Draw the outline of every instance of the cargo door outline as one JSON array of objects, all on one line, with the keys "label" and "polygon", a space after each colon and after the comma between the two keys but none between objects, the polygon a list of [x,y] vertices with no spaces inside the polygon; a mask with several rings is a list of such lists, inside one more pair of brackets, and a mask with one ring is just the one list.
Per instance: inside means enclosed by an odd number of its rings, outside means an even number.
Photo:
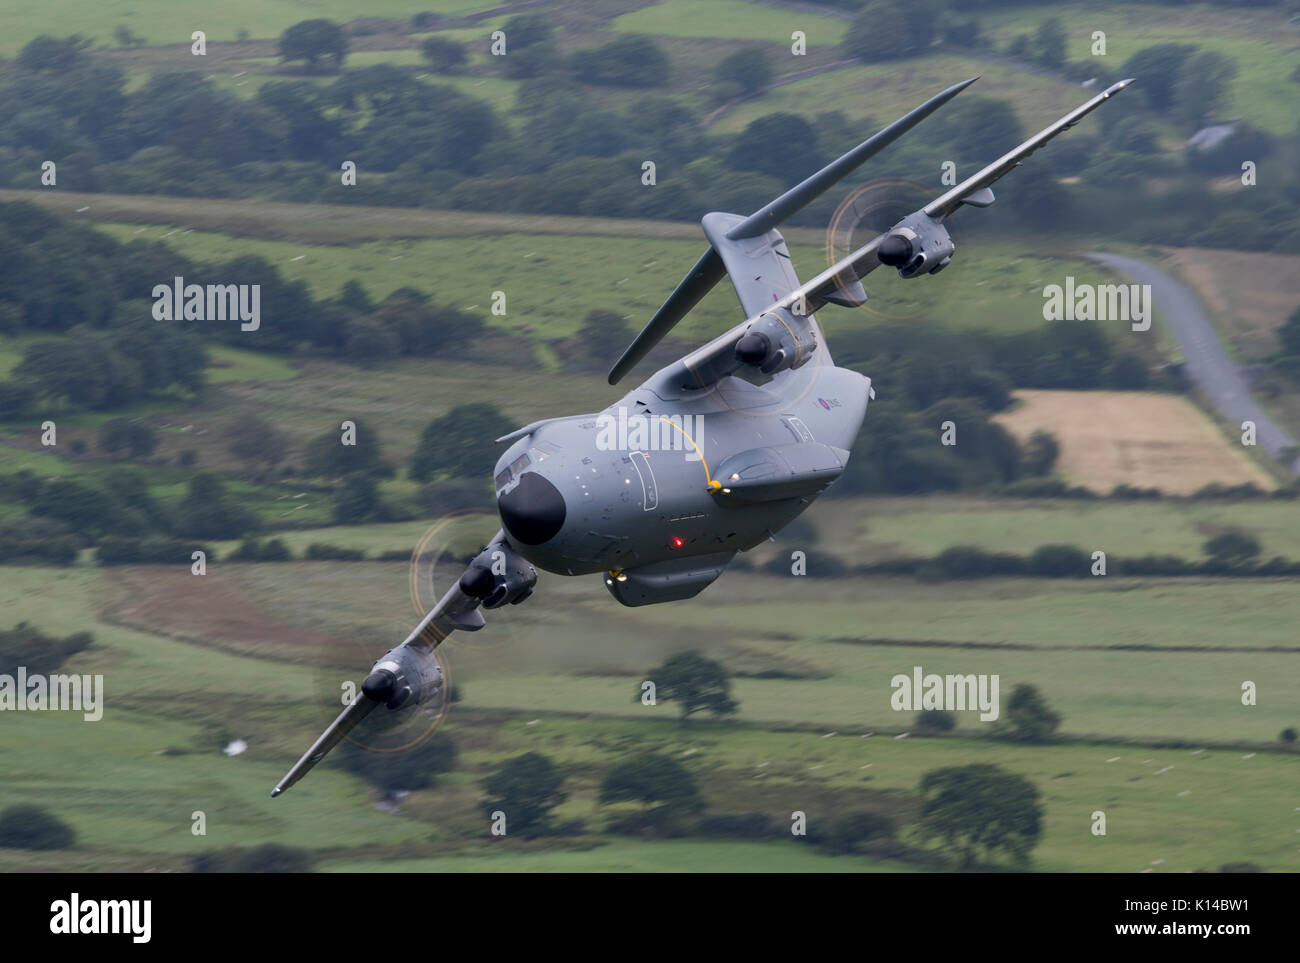
[{"label": "cargo door outline", "polygon": [[657,486],[649,460],[645,453],[641,451],[635,451],[631,453],[630,460],[640,479],[643,491],[643,511],[650,511],[655,510],[658,504],[657,493]]}]

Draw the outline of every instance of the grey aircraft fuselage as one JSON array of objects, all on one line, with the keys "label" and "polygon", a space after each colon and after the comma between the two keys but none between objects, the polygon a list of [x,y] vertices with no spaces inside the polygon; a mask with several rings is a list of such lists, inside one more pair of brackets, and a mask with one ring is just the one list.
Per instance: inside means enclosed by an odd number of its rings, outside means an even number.
[{"label": "grey aircraft fuselage", "polygon": [[[733,497],[718,470],[742,453],[782,446],[819,443],[848,453],[863,421],[872,387],[869,377],[833,365],[819,331],[816,350],[808,362],[759,386],[732,375],[705,389],[673,388],[673,365],[662,370],[602,412],[545,421],[510,446],[497,462],[495,474],[505,536],[512,548],[540,569],[559,574],[576,575],[605,571],[615,580],[622,570],[698,556],[730,556],[767,540],[809,506],[818,491],[773,500],[745,501]],[[538,478],[558,492],[559,502],[548,492],[553,507],[563,504],[563,518],[553,513],[551,523],[530,526],[510,513],[510,499],[520,485],[540,485]],[[647,428],[652,422],[660,434],[654,450],[623,447],[615,431],[621,412],[625,422],[640,418]]]}]

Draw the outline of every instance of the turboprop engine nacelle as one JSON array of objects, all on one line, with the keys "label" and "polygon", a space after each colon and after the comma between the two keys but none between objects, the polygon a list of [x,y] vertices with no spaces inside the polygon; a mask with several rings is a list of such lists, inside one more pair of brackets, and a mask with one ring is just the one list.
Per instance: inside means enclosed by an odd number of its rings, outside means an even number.
[{"label": "turboprop engine nacelle", "polygon": [[506,604],[518,604],[530,596],[537,581],[536,568],[511,549],[504,541],[492,543],[473,560],[459,580],[460,589],[468,596],[479,599],[484,608],[493,609]]},{"label": "turboprop engine nacelle", "polygon": [[800,367],[810,359],[816,347],[815,329],[806,316],[798,311],[798,303],[790,308],[775,308],[760,315],[750,325],[735,347],[736,359],[745,364],[755,366],[764,374],[772,374],[782,370]]},{"label": "turboprop engine nacelle", "polygon": [[406,643],[391,650],[375,662],[362,684],[362,695],[393,709],[425,702],[443,687],[443,673],[432,648],[420,641]]},{"label": "turboprop engine nacelle", "polygon": [[907,216],[892,227],[877,249],[877,256],[881,263],[898,269],[899,275],[904,278],[912,278],[924,274],[936,274],[948,265],[955,251],[955,245],[945,227],[921,210]]}]

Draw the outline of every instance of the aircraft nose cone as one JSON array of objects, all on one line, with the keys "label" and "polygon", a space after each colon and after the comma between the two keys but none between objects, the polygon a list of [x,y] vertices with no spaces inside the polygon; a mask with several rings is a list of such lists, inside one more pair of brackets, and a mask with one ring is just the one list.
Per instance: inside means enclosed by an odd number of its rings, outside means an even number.
[{"label": "aircraft nose cone", "polygon": [[555,536],[563,526],[566,516],[566,505],[560,491],[545,477],[533,470],[522,475],[517,485],[498,500],[499,513],[506,530],[521,543],[528,545],[540,545]]}]

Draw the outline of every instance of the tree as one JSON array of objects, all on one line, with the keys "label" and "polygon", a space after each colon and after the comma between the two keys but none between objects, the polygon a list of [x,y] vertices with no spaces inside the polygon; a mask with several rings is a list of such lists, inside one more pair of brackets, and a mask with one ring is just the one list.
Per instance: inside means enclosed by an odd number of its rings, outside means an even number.
[{"label": "tree", "polygon": [[1050,475],[1059,455],[1059,443],[1054,435],[1044,430],[1035,430],[1021,451],[1023,474],[1027,476],[1045,476]]},{"label": "tree", "polygon": [[228,450],[237,457],[252,464],[262,473],[268,473],[284,459],[289,442],[288,437],[262,418],[253,415],[243,420],[235,422],[227,429],[226,436],[229,440]]},{"label": "tree", "polygon": [[17,63],[22,69],[32,71],[67,71],[85,60],[87,50],[92,46],[92,40],[77,34],[61,39],[42,34],[26,44],[18,55]]},{"label": "tree", "polygon": [[104,532],[113,519],[115,507],[112,500],[102,489],[74,478],[51,478],[42,485],[31,505],[31,513],[65,522],[76,530],[93,537]]},{"label": "tree", "polygon": [[445,37],[434,36],[425,39],[420,46],[421,55],[435,72],[452,72],[462,67],[467,59],[466,49],[460,44]]},{"label": "tree", "polygon": [[511,51],[520,49],[549,40],[552,33],[552,20],[545,15],[534,13],[524,13],[513,16],[506,20],[501,29],[506,37],[508,57]]},{"label": "tree", "polygon": [[506,814],[508,832],[528,836],[543,832],[550,827],[551,811],[568,797],[561,789],[566,777],[547,756],[535,752],[529,752],[509,760],[499,771],[484,781],[483,786],[489,795],[485,802],[488,813],[500,810]]},{"label": "tree", "polygon": [[1239,532],[1224,532],[1206,541],[1203,547],[1206,555],[1217,562],[1232,566],[1244,564],[1256,558],[1261,553],[1261,547],[1257,539],[1247,533]]},{"label": "tree", "polygon": [[[716,716],[736,713],[738,706],[730,697],[730,682],[722,665],[696,652],[683,652],[671,656],[658,668],[649,673],[649,679],[655,683],[657,699],[678,702],[681,719],[684,723],[692,713],[707,710]],[[635,698],[640,698],[639,688]]]},{"label": "tree", "polygon": [[1000,852],[1008,852],[1017,862],[1024,863],[1041,835],[1044,809],[1040,802],[1038,789],[1024,777],[992,764],[972,764],[933,770],[923,776],[920,787],[924,801],[919,826],[924,837],[938,840],[967,867],[982,853],[989,859]]},{"label": "tree", "polygon": [[1212,51],[1205,51],[1189,57],[1179,71],[1174,89],[1174,112],[1176,119],[1193,130],[1206,116],[1215,114],[1226,100],[1232,82],[1238,71],[1235,61]]},{"label": "tree", "polygon": [[68,848],[76,842],[76,830],[56,816],[37,806],[20,804],[9,807],[0,813],[0,847],[33,850],[51,850]]},{"label": "tree", "polygon": [[802,116],[786,113],[775,113],[756,118],[735,140],[727,158],[727,165],[735,171],[753,171],[777,178],[787,185],[792,185],[807,176],[809,169],[816,167],[820,158],[815,130]]},{"label": "tree", "polygon": [[383,460],[381,439],[378,431],[367,422],[352,418],[354,426],[350,438],[355,444],[344,444],[345,436],[341,429],[327,431],[308,442],[304,461],[307,474],[329,478],[337,478],[356,473],[363,473],[385,478],[393,473],[393,467]]},{"label": "tree", "polygon": [[928,709],[917,712],[915,726],[918,731],[930,733],[939,733],[951,731],[957,724],[957,718],[955,712],[941,709]]},{"label": "tree", "polygon": [[[365,779],[377,788],[385,792],[425,789],[435,785],[438,776],[453,769],[456,758],[455,746],[446,735],[441,733],[401,752],[386,752],[374,751],[346,739],[333,754],[337,764],[352,773]],[[397,713],[384,712],[372,729],[372,733],[400,725],[407,717]]]},{"label": "tree", "polygon": [[1122,76],[1142,78],[1137,88],[1149,107],[1157,112],[1166,113],[1173,108],[1175,84],[1184,63],[1197,49],[1193,44],[1163,43],[1144,48],[1133,55],[1126,61],[1121,71]]},{"label": "tree", "polygon": [[1083,577],[1090,572],[1091,555],[1076,546],[1060,544],[1049,544],[1038,547],[1030,556],[1029,570],[1032,574],[1054,578]]},{"label": "tree", "polygon": [[888,815],[870,810],[851,810],[835,818],[821,840],[832,852],[849,853],[860,851],[862,844],[892,838],[896,831],[896,825]]},{"label": "tree", "polygon": [[1011,694],[1003,720],[999,725],[1004,735],[1011,740],[1032,743],[1048,742],[1061,722],[1061,716],[1050,708],[1035,686],[1023,683],[1016,686]]},{"label": "tree", "polygon": [[731,82],[737,84],[745,96],[753,96],[760,92],[772,82],[772,69],[766,53],[762,48],[752,47],[737,50],[722,60],[714,73],[719,82]]},{"label": "tree", "polygon": [[374,515],[380,504],[379,495],[376,482],[372,476],[362,473],[356,473],[346,477],[335,502],[333,514],[334,521],[340,524],[354,524],[366,521]]},{"label": "tree", "polygon": [[130,458],[143,458],[153,453],[158,443],[157,432],[150,426],[145,423],[124,418],[113,418],[103,424],[98,432],[98,446],[100,450],[112,455],[116,455],[124,451]]},{"label": "tree", "polygon": [[347,53],[347,39],[341,27],[327,19],[308,19],[300,22],[286,29],[279,38],[279,49],[281,61],[286,63],[297,60],[305,61],[309,69],[314,69],[320,59],[328,59],[336,70],[341,67]]},{"label": "tree", "polygon": [[668,756],[647,752],[632,757],[613,767],[602,780],[598,797],[600,804],[607,805],[628,802],[641,804],[639,811],[627,819],[617,820],[610,827],[614,829],[635,832],[671,832],[679,830],[683,816],[701,811],[704,806],[694,775],[676,760]]},{"label": "tree", "polygon": [[613,312],[597,309],[589,312],[578,330],[576,338],[583,361],[597,370],[607,370],[632,341],[633,333],[630,326],[622,316]]},{"label": "tree", "polygon": [[374,309],[374,304],[363,286],[356,279],[349,279],[342,287],[339,294],[335,300],[338,305],[358,315],[365,315],[371,313]]},{"label": "tree", "polygon": [[1296,308],[1288,318],[1278,330],[1278,335],[1282,348],[1282,355],[1287,356],[1300,356],[1300,308]]},{"label": "tree", "polygon": [[181,502],[177,511],[177,523],[180,534],[198,538],[229,539],[239,538],[260,527],[260,520],[254,511],[240,504],[225,492],[224,485],[218,476],[210,474],[198,474],[191,480],[187,495]]},{"label": "tree", "polygon": [[848,55],[869,63],[912,56],[930,43],[933,35],[933,21],[923,3],[901,3],[890,0],[875,0],[863,7],[850,26],[842,43]]},{"label": "tree", "polygon": [[1064,64],[1066,57],[1066,33],[1058,17],[1050,17],[1039,24],[1034,38],[1039,62],[1050,68],[1059,68]]},{"label": "tree", "polygon": [[315,871],[315,858],[308,850],[272,843],[268,843],[256,847],[244,848],[235,847],[205,852],[191,857],[190,864],[192,871],[198,873],[305,873]]},{"label": "tree", "polygon": [[664,51],[649,37],[634,35],[625,35],[597,48],[577,52],[574,56],[574,63],[579,79],[587,83],[626,87],[654,87],[663,85],[667,79],[670,63]]},{"label": "tree", "polygon": [[512,431],[517,425],[508,419],[493,405],[482,403],[470,403],[454,407],[426,427],[411,461],[410,477],[425,482],[436,474],[445,473],[468,478],[484,477],[492,472],[499,454],[491,441]]},{"label": "tree", "polygon": [[398,355],[400,345],[398,337],[387,327],[375,320],[357,319],[347,322],[346,329],[347,335],[343,350],[344,356],[350,361],[363,365],[371,365],[393,359]]}]

